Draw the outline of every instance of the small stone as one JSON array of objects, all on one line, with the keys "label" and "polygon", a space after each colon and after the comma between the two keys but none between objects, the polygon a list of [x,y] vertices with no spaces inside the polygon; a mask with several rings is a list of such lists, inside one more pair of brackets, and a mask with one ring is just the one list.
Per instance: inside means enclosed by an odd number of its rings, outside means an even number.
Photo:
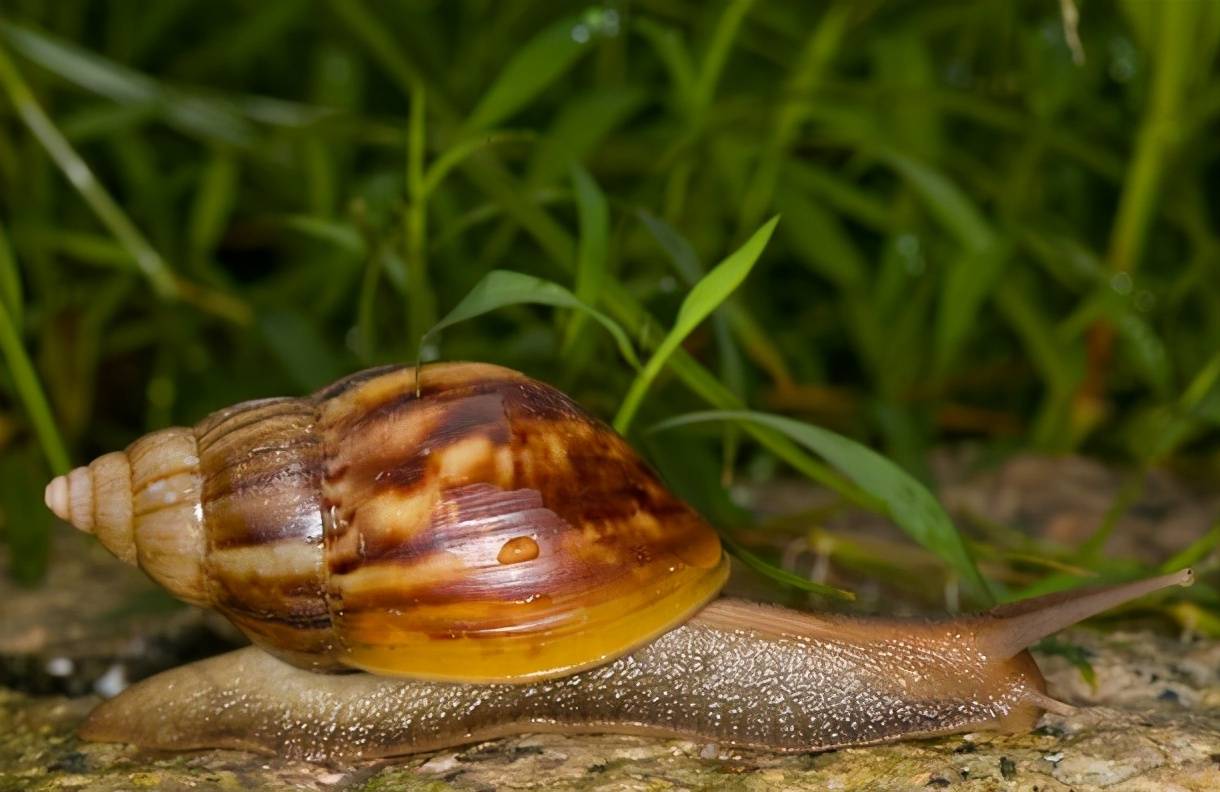
[{"label": "small stone", "polygon": [[75,669],[75,664],[71,658],[61,656],[57,656],[48,660],[45,665],[45,672],[51,676],[58,677],[66,677],[71,675]]},{"label": "small stone", "polygon": [[128,686],[125,667],[119,663],[114,663],[93,683],[94,691],[104,698],[113,698]]},{"label": "small stone", "polygon": [[442,775],[459,766],[459,761],[456,754],[448,753],[432,757],[419,768],[420,772],[439,775]]},{"label": "small stone", "polygon": [[719,749],[716,743],[709,743],[704,745],[700,751],[700,758],[709,760],[717,758],[719,755]]}]

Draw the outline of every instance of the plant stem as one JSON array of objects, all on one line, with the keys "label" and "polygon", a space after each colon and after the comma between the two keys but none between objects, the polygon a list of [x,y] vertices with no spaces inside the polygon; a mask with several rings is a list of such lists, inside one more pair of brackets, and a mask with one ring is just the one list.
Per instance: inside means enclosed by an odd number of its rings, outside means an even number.
[{"label": "plant stem", "polygon": [[[1157,9],[1159,16],[1159,37],[1156,43],[1156,72],[1148,104],[1137,134],[1134,156],[1128,170],[1111,234],[1106,258],[1113,273],[1133,273],[1137,268],[1146,245],[1167,163],[1181,142],[1183,124],[1181,114],[1186,85],[1191,75],[1190,60],[1194,52],[1189,45],[1199,11],[1206,11],[1202,4],[1184,1],[1161,3]],[[1114,327],[1101,319],[1090,330],[1088,338],[1088,368],[1076,401],[1077,421],[1091,422],[1099,418],[1114,341]]]},{"label": "plant stem", "polygon": [[407,267],[407,322],[409,343],[416,344],[435,322],[435,303],[428,280],[426,253],[427,239],[427,196],[425,188],[426,120],[426,90],[422,80],[414,80],[411,89],[407,160],[407,190],[409,203],[406,211],[405,256]]}]

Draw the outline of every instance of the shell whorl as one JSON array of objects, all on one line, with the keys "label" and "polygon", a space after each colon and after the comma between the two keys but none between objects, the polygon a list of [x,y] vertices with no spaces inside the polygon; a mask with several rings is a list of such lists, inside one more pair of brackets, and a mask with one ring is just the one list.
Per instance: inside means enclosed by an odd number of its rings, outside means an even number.
[{"label": "shell whorl", "polygon": [[47,485],[45,493],[46,504],[58,517],[85,532],[95,534],[105,547],[123,561],[134,564],[137,559],[132,514],[131,468],[125,452],[113,452],[100,457],[87,466],[78,467],[66,475],[58,476]]},{"label": "shell whorl", "polygon": [[84,532],[93,533],[117,558],[138,565],[175,596],[193,604],[209,606],[208,586],[203,564],[205,555],[198,451],[193,433],[188,429],[175,427],[142,436],[124,451],[107,454],[52,481],[45,491],[46,504],[55,514]]}]

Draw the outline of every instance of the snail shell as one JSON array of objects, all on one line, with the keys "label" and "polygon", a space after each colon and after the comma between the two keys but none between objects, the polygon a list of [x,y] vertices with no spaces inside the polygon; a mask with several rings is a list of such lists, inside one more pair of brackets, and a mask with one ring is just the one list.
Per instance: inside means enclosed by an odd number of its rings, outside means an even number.
[{"label": "snail shell", "polygon": [[671,494],[624,440],[556,390],[503,367],[454,362],[425,366],[417,393],[415,368],[392,367],[360,372],[309,397],[250,401],[216,412],[192,428],[170,428],[141,437],[122,452],[108,454],[47,485],[47,506],[187,602],[219,610],[261,647],[300,667],[321,670],[347,666],[383,674],[441,680],[522,682],[567,674],[618,657],[684,621],[718,593],[729,571],[715,532],[693,510]]}]

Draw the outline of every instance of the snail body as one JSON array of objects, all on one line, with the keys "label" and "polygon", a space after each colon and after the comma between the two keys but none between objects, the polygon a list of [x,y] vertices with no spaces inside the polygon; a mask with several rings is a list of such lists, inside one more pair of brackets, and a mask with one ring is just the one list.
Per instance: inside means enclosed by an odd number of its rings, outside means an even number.
[{"label": "snail body", "polygon": [[[479,364],[439,364],[425,367],[376,369],[354,375],[307,398],[251,401],[214,413],[196,426],[155,432],[48,485],[47,505],[187,602],[217,609],[248,635],[256,646],[163,672],[99,706],[80,729],[83,738],[166,748],[232,747],[317,759],[398,755],[527,731],[607,731],[696,738],[775,751],[801,751],[982,728],[1028,730],[1045,709],[1061,711],[1024,646],[1068,624],[1161,586],[1189,583],[1189,572],[1097,590],[1052,596],[941,622],[858,620],[715,599],[729,571],[716,534],[692,509],[670,494],[624,440],[554,389],[506,369]],[[316,673],[345,669],[371,671],[363,674]]]}]

